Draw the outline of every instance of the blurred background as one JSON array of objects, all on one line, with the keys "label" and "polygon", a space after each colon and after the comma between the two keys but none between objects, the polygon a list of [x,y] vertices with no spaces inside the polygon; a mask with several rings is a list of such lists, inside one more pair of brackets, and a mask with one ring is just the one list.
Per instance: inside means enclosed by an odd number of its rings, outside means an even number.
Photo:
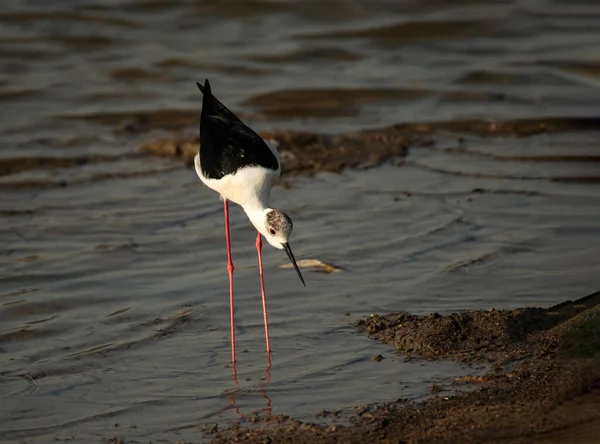
[{"label": "blurred background", "polygon": [[[473,370],[450,363],[408,362],[355,330],[351,323],[374,312],[401,310],[422,314],[462,309],[546,306],[597,290],[600,283],[600,168],[600,7],[596,1],[550,0],[494,1],[306,1],[278,0],[186,1],[90,0],[72,1],[4,0],[0,16],[0,300],[0,440],[7,442],[90,439],[120,432],[125,438],[198,439],[201,426],[261,410],[311,419],[320,409],[350,409],[360,403],[427,397],[430,385]],[[433,141],[429,146],[410,147],[404,157],[373,169],[291,176],[271,194],[274,205],[287,209],[296,223],[292,244],[298,259],[319,259],[341,269],[332,274],[305,272],[308,288],[302,288],[279,251],[264,251],[274,357],[270,381],[266,380],[260,298],[252,229],[241,210],[233,211],[232,232],[238,303],[240,366],[238,387],[225,367],[229,358],[227,279],[221,203],[180,160],[149,156],[137,147],[159,138],[196,136],[201,102],[195,82],[210,79],[215,95],[256,130],[296,130],[333,135],[400,124],[430,125]],[[371,358],[378,352],[388,358],[378,363]]]}]

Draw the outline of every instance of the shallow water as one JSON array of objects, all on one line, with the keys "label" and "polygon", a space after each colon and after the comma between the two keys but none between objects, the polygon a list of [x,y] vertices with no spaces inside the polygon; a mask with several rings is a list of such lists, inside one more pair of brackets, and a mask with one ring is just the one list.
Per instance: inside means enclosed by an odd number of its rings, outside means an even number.
[{"label": "shallow water", "polygon": [[201,102],[194,81],[209,77],[217,95],[256,127],[339,132],[402,122],[459,121],[470,118],[496,120],[546,116],[572,118],[597,117],[600,94],[600,10],[591,2],[456,3],[448,10],[443,2],[369,2],[364,4],[269,2],[80,2],[76,11],[69,2],[54,2],[50,10],[34,1],[11,1],[0,15],[0,98],[1,102],[0,251],[0,441],[37,442],[74,437],[81,441],[116,435],[131,439],[199,439],[199,426],[266,410],[312,420],[321,409],[348,409],[366,402],[424,399],[433,383],[448,383],[450,377],[475,372],[452,363],[408,362],[354,329],[351,322],[370,313],[403,309],[418,314],[464,309],[552,304],[596,291],[600,283],[600,192],[600,150],[597,127],[524,137],[439,133],[433,146],[410,149],[407,158],[373,169],[286,179],[287,186],[273,189],[272,203],[288,209],[296,224],[292,244],[297,258],[315,258],[338,265],[344,271],[328,274],[303,271],[308,285],[303,289],[293,270],[279,269],[285,258],[282,252],[265,248],[265,271],[274,354],[268,382],[253,231],[239,207],[232,211],[232,240],[236,274],[239,365],[237,387],[226,364],[229,358],[227,281],[221,203],[181,162],[137,155],[136,145],[169,132],[194,132]]}]

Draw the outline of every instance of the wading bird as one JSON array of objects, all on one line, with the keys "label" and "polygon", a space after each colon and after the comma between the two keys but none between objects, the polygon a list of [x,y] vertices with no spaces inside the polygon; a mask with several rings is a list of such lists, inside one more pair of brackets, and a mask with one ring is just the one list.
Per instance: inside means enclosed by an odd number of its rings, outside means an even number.
[{"label": "wading bird", "polygon": [[269,141],[264,140],[255,132],[247,126],[212,94],[209,82],[206,78],[204,85],[196,83],[203,95],[203,100],[200,124],[200,149],[194,160],[196,172],[204,184],[221,195],[224,203],[225,228],[230,286],[230,311],[232,358],[232,364],[236,363],[234,319],[233,265],[231,257],[229,218],[229,200],[241,206],[258,232],[256,243],[260,278],[267,353],[271,351],[269,338],[265,288],[264,287],[262,256],[262,235],[273,247],[285,250],[303,285],[305,284],[290,247],[289,240],[293,227],[291,219],[282,210],[270,208],[268,204],[271,189],[280,175],[281,167],[277,150]]}]

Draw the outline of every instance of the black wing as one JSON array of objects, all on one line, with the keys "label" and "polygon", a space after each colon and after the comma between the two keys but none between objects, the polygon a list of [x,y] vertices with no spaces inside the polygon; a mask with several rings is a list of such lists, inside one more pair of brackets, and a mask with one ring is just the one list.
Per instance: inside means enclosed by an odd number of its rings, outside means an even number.
[{"label": "black wing", "polygon": [[204,86],[197,82],[198,87],[203,94],[203,104],[200,125],[200,162],[203,174],[207,177],[213,179],[220,179],[227,174],[234,174],[241,168],[249,166],[261,166],[268,169],[275,170],[279,169],[279,163],[276,157],[260,136],[246,125],[216,98],[212,94],[209,82],[206,78]]}]

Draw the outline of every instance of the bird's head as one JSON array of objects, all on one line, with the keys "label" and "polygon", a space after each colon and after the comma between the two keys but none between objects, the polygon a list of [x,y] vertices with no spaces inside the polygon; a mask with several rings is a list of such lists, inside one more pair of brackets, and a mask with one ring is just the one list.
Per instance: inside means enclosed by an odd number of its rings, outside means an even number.
[{"label": "bird's head", "polygon": [[264,223],[265,229],[262,233],[269,244],[276,248],[285,250],[288,257],[292,263],[303,285],[305,285],[305,283],[296,262],[289,244],[289,238],[293,230],[293,223],[289,216],[281,210],[277,209],[270,209],[265,212],[264,219]]},{"label": "bird's head", "polygon": [[288,243],[293,229],[293,223],[289,216],[281,210],[277,209],[271,209],[264,214],[264,222],[266,230],[264,235],[268,242],[274,247],[280,249],[284,249],[283,245]]}]

